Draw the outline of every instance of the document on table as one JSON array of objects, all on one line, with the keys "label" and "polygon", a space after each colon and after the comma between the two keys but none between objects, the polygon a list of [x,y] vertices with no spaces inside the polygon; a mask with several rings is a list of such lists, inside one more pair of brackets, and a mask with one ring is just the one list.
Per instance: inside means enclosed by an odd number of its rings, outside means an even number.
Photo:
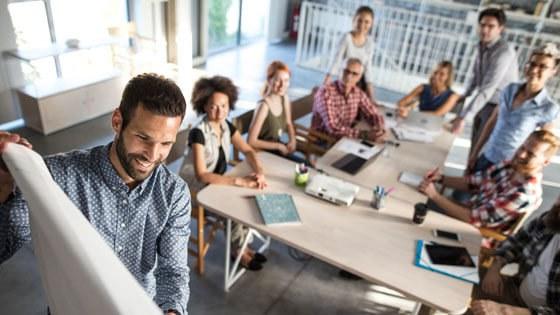
[{"label": "document on table", "polygon": [[391,128],[391,129],[396,137],[400,140],[404,141],[408,141],[428,143],[434,143],[434,137],[438,134],[430,132],[423,130],[414,128],[398,127]]},{"label": "document on table", "polygon": [[20,145],[9,143],[2,157],[23,194],[29,208],[29,218],[34,251],[37,258],[43,286],[51,314],[162,314],[160,309],[152,300],[103,239],[52,178],[41,156],[34,152]]},{"label": "document on table", "polygon": [[347,138],[343,138],[340,143],[337,147],[337,149],[343,152],[352,154],[361,158],[368,160],[374,156],[381,151],[382,147],[378,145],[371,144],[371,145],[362,144],[356,140]]},{"label": "document on table", "polygon": [[400,175],[398,180],[402,183],[409,185],[415,188],[416,188],[420,185],[423,180],[423,176],[414,173],[403,171]]}]

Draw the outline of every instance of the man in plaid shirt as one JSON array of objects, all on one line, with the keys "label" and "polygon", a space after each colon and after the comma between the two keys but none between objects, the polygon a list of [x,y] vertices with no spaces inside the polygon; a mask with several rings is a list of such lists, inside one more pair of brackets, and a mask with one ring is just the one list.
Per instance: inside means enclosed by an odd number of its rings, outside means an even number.
[{"label": "man in plaid shirt", "polygon": [[[475,315],[484,314],[560,314],[560,198],[558,198],[552,209],[524,226],[520,231],[506,240],[496,251],[493,263],[486,272],[481,285],[482,292],[475,290],[475,300],[472,304],[472,310]],[[502,277],[499,272],[505,264],[519,263],[519,272],[514,278]]]},{"label": "man in plaid shirt", "polygon": [[[341,79],[327,84],[321,87],[318,91],[315,96],[313,107],[312,128],[330,135],[336,138],[346,137],[355,138],[361,138],[365,140],[376,141],[383,137],[385,133],[383,116],[364,91],[361,90],[357,85],[363,73],[363,66],[360,60],[355,58],[348,58],[345,63]],[[370,124],[371,128],[367,129],[359,129],[354,126],[360,118],[365,120]]]},{"label": "man in plaid shirt", "polygon": [[[483,171],[464,177],[449,177],[441,175],[437,169],[427,174],[418,189],[430,198],[429,207],[463,221],[468,222],[478,227],[501,228],[507,227],[523,212],[530,212],[538,208],[542,201],[542,189],[541,184],[543,168],[550,163],[560,144],[559,140],[552,132],[545,130],[539,130],[532,133],[518,150],[511,161],[503,161]],[[469,190],[472,196],[469,203],[465,205],[449,199],[441,194],[435,187],[436,182],[442,183],[444,186],[463,191]]]}]

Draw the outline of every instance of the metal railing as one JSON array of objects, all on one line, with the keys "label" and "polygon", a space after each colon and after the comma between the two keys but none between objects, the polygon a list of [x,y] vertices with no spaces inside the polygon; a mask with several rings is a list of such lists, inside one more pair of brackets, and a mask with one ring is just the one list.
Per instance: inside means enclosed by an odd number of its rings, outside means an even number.
[{"label": "metal railing", "polygon": [[[372,32],[375,43],[373,62],[375,85],[403,93],[407,93],[419,84],[427,82],[432,69],[440,60],[450,60],[455,66],[455,89],[462,91],[471,78],[471,69],[476,54],[477,38],[476,30],[477,20],[477,11],[463,12],[464,18],[451,17],[446,7],[439,15],[436,10],[418,10],[401,6],[396,7],[373,0],[369,1],[375,9],[375,23]],[[345,32],[351,30],[352,17],[354,9],[343,6],[304,2],[300,12],[300,21],[297,47],[296,62],[299,66],[323,72],[327,71],[338,42]],[[553,42],[560,46],[560,37],[551,34],[530,32],[522,29],[510,29],[505,34],[508,41],[514,43],[517,50],[520,70],[522,70],[532,50],[545,42]],[[549,90],[555,99],[560,99],[560,81],[557,76],[549,83]],[[358,4],[367,4],[365,0]]]}]

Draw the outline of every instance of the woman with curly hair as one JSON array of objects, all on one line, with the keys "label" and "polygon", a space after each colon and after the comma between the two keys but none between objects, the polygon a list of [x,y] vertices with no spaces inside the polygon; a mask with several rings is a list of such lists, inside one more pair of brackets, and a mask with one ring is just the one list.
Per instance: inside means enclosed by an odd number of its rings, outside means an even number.
[{"label": "woman with curly hair", "polygon": [[[233,110],[238,97],[238,89],[229,78],[219,76],[215,76],[211,78],[203,78],[196,82],[192,94],[191,102],[196,113],[203,116],[202,120],[190,130],[188,138],[188,146],[190,147],[181,167],[180,176],[188,182],[191,191],[196,192],[208,184],[217,184],[262,189],[267,186],[262,165],[258,160],[255,151],[244,140],[233,124],[226,120],[229,111]],[[249,248],[242,253],[239,252],[244,240],[247,235],[248,229],[240,224],[233,224],[232,238],[233,256],[241,255],[240,265],[250,270],[262,270],[262,265],[266,260],[265,256],[256,252]],[[230,144],[244,154],[254,173],[242,177],[230,176],[225,175],[227,164],[231,157]]]}]

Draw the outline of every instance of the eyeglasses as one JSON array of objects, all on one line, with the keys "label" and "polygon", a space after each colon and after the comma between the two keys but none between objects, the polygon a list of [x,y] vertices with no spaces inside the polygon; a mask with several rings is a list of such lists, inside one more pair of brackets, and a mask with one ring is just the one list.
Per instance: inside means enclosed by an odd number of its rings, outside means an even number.
[{"label": "eyeglasses", "polygon": [[553,68],[554,67],[550,67],[543,64],[539,64],[535,62],[530,62],[526,65],[528,69],[529,68],[538,68],[539,71],[542,71]]},{"label": "eyeglasses", "polygon": [[344,74],[347,75],[360,76],[361,74],[361,73],[349,70],[350,69],[345,68],[343,71]]}]

